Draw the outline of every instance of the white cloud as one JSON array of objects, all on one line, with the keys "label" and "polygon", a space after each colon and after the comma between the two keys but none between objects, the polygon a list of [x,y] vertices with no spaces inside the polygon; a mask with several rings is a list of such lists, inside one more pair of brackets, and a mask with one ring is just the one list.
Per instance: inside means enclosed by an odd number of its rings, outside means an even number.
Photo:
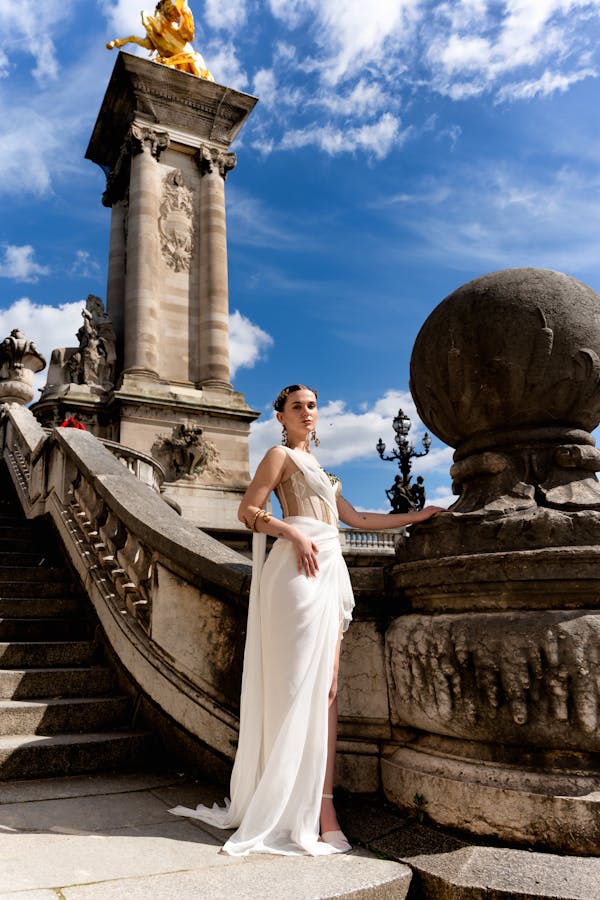
[{"label": "white cloud", "polygon": [[34,258],[34,248],[30,245],[17,246],[6,243],[3,247],[4,253],[3,257],[0,261],[0,277],[10,278],[20,282],[32,283],[38,281],[40,275],[45,275],[49,273],[49,268],[38,264]]},{"label": "white cloud", "polygon": [[262,68],[255,73],[253,81],[253,93],[260,98],[261,103],[268,107],[272,106],[277,96],[277,83],[275,74],[272,69]]},{"label": "white cloud", "polygon": [[393,146],[400,147],[408,137],[410,128],[400,133],[400,120],[389,113],[384,113],[377,122],[364,124],[353,128],[338,128],[330,123],[323,126],[314,123],[306,128],[288,131],[283,137],[279,145],[281,149],[294,149],[314,145],[319,147],[331,156],[363,150],[377,159],[381,159],[388,155]]},{"label": "white cloud", "polygon": [[229,316],[230,358],[231,374],[232,378],[240,367],[252,368],[264,355],[273,344],[273,340],[271,336],[236,310]]},{"label": "white cloud", "polygon": [[0,59],[0,67],[6,69],[10,68],[12,56],[24,51],[30,54],[34,61],[33,75],[37,82],[41,85],[58,77],[59,71],[58,57],[54,41],[56,36],[62,29],[64,21],[68,19],[75,0],[44,0],[44,4],[31,0],[19,0],[18,5],[8,0],[3,0],[0,4],[0,31],[3,37],[3,47]]},{"label": "white cloud", "polygon": [[[368,407],[361,405],[359,411],[350,410],[343,401],[331,401],[319,409],[319,419],[317,429],[321,443],[318,453],[319,461],[324,465],[333,467],[360,460],[373,459],[376,442],[382,437],[389,451],[393,445],[394,435],[391,422],[400,407],[411,420],[412,426],[408,439],[419,449],[425,429],[419,419],[410,392],[390,390]],[[281,427],[272,413],[266,413],[265,420],[252,423],[250,443],[251,468],[254,469],[266,451],[281,441]],[[441,470],[446,479],[452,454],[451,447],[433,447],[428,456],[414,462],[415,474],[425,471]]]},{"label": "white cloud", "polygon": [[[0,309],[0,341],[17,327],[30,339],[34,341],[38,350],[49,363],[52,350],[58,347],[77,346],[77,341],[75,335],[81,324],[81,313],[86,304],[84,300],[62,304],[57,307],[43,304],[36,304],[24,296],[5,309]],[[42,388],[46,381],[47,368],[35,376],[34,381],[35,388]]]},{"label": "white cloud", "polygon": [[[513,160],[509,165],[504,161],[493,158],[460,166],[453,165],[446,177],[425,179],[421,185],[415,184],[413,194],[382,196],[373,200],[370,209],[378,209],[403,231],[410,229],[416,238],[405,245],[405,251],[414,262],[417,258],[461,270],[483,271],[518,266],[537,266],[560,270],[581,277],[581,272],[600,272],[597,235],[600,231],[600,176],[572,167],[534,169],[520,168]],[[411,203],[411,215],[407,217],[404,205]]]},{"label": "white cloud", "polygon": [[400,56],[404,47],[409,46],[419,14],[420,0],[370,0],[367,15],[364,0],[346,0],[341,16],[339,0],[319,0],[316,12],[317,41],[324,48],[326,56],[323,62],[323,80],[329,84],[336,84],[359,69],[375,64],[384,68],[389,57],[393,55]]},{"label": "white cloud", "polygon": [[[589,66],[585,75],[580,75],[582,64],[589,60],[589,48],[585,29],[574,27],[574,19],[577,12],[584,18],[600,7],[599,0],[507,0],[497,4],[482,1],[477,3],[439,4],[433,14],[426,57],[431,67],[434,88],[453,99],[460,100],[491,90],[499,92],[502,99],[521,99],[565,89],[576,80],[596,74]],[[545,64],[545,74],[521,80],[508,89],[501,81],[508,73],[530,69]],[[477,16],[470,15],[477,9]]]},{"label": "white cloud", "polygon": [[202,50],[208,68],[217,82],[234,88],[241,91],[245,90],[249,83],[248,77],[238,57],[236,48],[232,41],[222,41],[218,39],[212,39]]},{"label": "white cloud", "polygon": [[311,101],[313,105],[321,106],[340,116],[349,116],[356,117],[371,116],[392,103],[391,99],[387,94],[380,83],[362,78],[346,93],[330,91],[320,93]]},{"label": "white cloud", "polygon": [[246,23],[247,17],[247,11],[246,0],[229,0],[225,3],[220,0],[206,0],[205,5],[205,18],[208,25],[215,29],[227,30],[233,32],[239,29]]},{"label": "white cloud", "polygon": [[[100,0],[100,6],[106,17],[111,39],[124,37],[133,34],[143,37],[145,33],[141,23],[140,6],[140,0],[117,0],[117,2],[110,2],[110,0]],[[134,47],[127,47],[133,53]],[[142,51],[147,55],[148,51]]]},{"label": "white cloud", "polygon": [[70,270],[70,274],[80,277],[91,277],[97,275],[100,269],[100,265],[91,255],[88,251],[82,250],[77,250],[75,258]]},{"label": "white cloud", "polygon": [[592,68],[586,68],[566,75],[547,70],[537,79],[508,84],[503,86],[498,93],[498,100],[502,101],[510,99],[514,100],[531,99],[537,96],[548,96],[557,91],[563,93],[567,91],[572,85],[588,77],[597,77],[597,70]]}]

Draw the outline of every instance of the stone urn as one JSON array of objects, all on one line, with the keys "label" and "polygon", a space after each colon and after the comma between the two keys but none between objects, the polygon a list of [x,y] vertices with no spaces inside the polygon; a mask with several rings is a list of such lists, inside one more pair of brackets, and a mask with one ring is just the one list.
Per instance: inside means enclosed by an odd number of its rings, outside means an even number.
[{"label": "stone urn", "polygon": [[24,405],[32,401],[35,394],[33,383],[34,374],[43,370],[46,364],[45,358],[38,351],[33,341],[27,339],[19,329],[13,329],[10,335],[0,343],[0,403],[16,403]]},{"label": "stone urn", "polygon": [[411,736],[382,762],[384,788],[391,800],[409,806],[417,793],[427,800],[427,811],[437,822],[508,840],[577,853],[600,854],[600,486],[595,473],[600,470],[600,454],[590,433],[600,422],[600,296],[583,283],[558,272],[536,269],[512,269],[485,275],[457,289],[432,312],[416,339],[411,361],[411,390],[421,418],[429,429],[456,449],[451,474],[457,499],[451,509],[419,527],[399,545],[392,577],[396,590],[409,605],[410,613],[394,620],[386,635],[386,658],[393,724],[399,736]]}]

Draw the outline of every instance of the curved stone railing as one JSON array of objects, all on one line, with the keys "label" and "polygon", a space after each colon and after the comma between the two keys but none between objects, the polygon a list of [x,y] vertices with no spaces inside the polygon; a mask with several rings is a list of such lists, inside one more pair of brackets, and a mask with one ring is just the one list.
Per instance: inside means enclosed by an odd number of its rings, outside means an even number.
[{"label": "curved stone railing", "polygon": [[[143,698],[210,750],[211,758],[231,762],[237,741],[239,696],[251,567],[246,558],[196,528],[181,517],[91,433],[69,428],[44,431],[26,407],[8,404],[0,408],[0,449],[28,518],[49,513],[96,612],[110,648]],[[379,787],[379,760],[383,744],[391,739],[382,625],[384,584],[383,567],[389,563],[389,550],[375,534],[376,552],[367,555],[363,538],[345,549],[357,597],[355,623],[344,640],[340,682],[340,728],[338,780],[349,789],[372,791]]]},{"label": "curved stone railing", "polygon": [[151,487],[159,494],[165,480],[166,474],[164,467],[150,455],[134,449],[126,447],[114,441],[102,440],[103,445],[108,448],[137,479]]}]

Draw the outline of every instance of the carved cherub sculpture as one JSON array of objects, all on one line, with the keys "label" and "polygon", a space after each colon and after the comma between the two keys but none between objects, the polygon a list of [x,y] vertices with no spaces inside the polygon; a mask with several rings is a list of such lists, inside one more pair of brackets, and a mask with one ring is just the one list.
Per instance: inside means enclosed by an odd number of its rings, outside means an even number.
[{"label": "carved cherub sculpture", "polygon": [[208,70],[201,54],[194,50],[191,43],[194,37],[194,19],[187,0],[159,0],[153,15],[146,11],[141,12],[142,23],[146,32],[146,37],[142,38],[132,35],[125,38],[112,40],[106,44],[107,49],[120,48],[128,43],[134,43],[149,50],[151,54],[156,54],[154,61],[189,73],[210,81],[215,80]]}]

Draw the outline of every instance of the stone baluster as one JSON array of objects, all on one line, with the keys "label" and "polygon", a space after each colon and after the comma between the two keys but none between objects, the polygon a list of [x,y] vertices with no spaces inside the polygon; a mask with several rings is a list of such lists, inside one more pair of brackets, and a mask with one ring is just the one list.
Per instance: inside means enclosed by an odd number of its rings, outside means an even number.
[{"label": "stone baluster", "polygon": [[236,155],[202,145],[197,154],[197,162],[201,173],[200,190],[200,219],[201,225],[200,246],[199,301],[199,355],[198,386],[230,389],[228,303],[228,282],[224,182],[229,171],[235,167]]},{"label": "stone baluster", "polygon": [[125,290],[125,328],[124,373],[158,379],[159,357],[160,298],[157,291],[159,280],[157,267],[160,260],[159,234],[156,224],[159,216],[160,194],[159,170],[157,163],[161,153],[169,144],[168,134],[133,125],[130,133],[131,151],[131,165],[127,246],[127,270]]}]

